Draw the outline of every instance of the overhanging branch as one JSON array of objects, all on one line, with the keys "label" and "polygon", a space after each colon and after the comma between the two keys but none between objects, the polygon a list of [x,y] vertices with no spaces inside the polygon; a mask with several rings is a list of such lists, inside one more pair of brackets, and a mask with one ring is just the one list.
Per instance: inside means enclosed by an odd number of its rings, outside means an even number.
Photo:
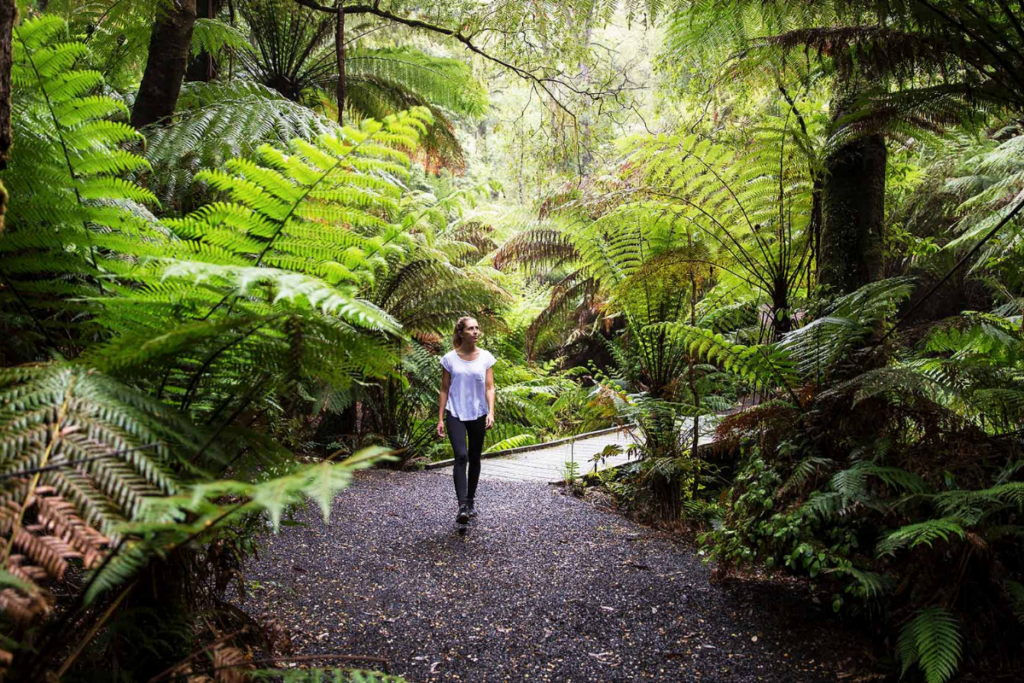
[{"label": "overhanging branch", "polygon": [[[607,90],[596,92],[580,89],[565,80],[537,75],[528,70],[518,66],[489,53],[471,41],[474,36],[464,34],[460,31],[417,19],[401,16],[380,8],[376,2],[372,4],[353,5],[344,7],[342,12],[346,15],[366,14],[409,27],[442,35],[457,41],[470,51],[537,85],[554,101],[556,105],[575,121],[575,115],[561,101],[552,89],[552,86],[560,86],[578,95],[585,96],[596,102],[604,96],[618,94],[618,90]],[[317,0],[293,0],[298,4],[309,9],[334,15],[338,14],[338,8],[325,5]]]}]

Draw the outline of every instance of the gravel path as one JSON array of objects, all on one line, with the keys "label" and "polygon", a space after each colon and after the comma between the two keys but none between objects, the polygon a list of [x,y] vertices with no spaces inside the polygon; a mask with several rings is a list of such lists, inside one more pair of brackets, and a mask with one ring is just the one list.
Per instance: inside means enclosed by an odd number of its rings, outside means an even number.
[{"label": "gravel path", "polygon": [[672,539],[561,493],[557,488],[535,483],[483,481],[478,496],[479,517],[461,534],[454,523],[454,495],[450,479],[439,473],[364,472],[335,502],[329,527],[324,525],[315,505],[297,517],[309,526],[289,527],[266,539],[262,555],[245,569],[250,593],[242,606],[252,614],[274,613],[291,629],[296,652],[359,654],[386,658],[392,670],[413,682],[582,681],[835,681],[837,668],[849,669],[862,641],[799,591],[747,583],[709,584],[709,573],[692,551]]}]

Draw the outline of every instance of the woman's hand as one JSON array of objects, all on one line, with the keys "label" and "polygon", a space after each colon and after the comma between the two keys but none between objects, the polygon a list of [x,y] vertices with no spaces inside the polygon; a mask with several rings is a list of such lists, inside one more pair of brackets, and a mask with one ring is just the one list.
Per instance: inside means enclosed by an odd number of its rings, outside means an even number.
[{"label": "woman's hand", "polygon": [[491,429],[494,424],[494,418],[493,413],[488,413],[485,420],[485,429]]},{"label": "woman's hand", "polygon": [[436,430],[438,437],[443,438],[445,437],[445,425],[443,420],[439,419],[437,425]]}]

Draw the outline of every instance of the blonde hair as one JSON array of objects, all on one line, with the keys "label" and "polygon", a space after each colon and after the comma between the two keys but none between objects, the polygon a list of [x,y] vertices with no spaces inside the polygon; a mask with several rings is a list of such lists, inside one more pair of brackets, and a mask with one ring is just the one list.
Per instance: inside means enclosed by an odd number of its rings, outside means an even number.
[{"label": "blonde hair", "polygon": [[475,321],[476,319],[470,316],[464,316],[459,318],[455,326],[452,340],[453,344],[453,348],[458,349],[461,347],[463,340],[463,334],[468,321]]}]

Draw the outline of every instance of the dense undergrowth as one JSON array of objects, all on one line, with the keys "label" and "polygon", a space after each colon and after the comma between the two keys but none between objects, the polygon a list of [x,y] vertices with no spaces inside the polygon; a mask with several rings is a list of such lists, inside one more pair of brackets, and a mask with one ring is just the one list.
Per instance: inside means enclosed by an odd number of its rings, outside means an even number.
[{"label": "dense undergrowth", "polygon": [[[837,617],[861,620],[889,655],[871,673],[940,683],[963,673],[1009,679],[1024,666],[1024,438],[1024,352],[1020,233],[1022,33],[1004,2],[940,2],[941,15],[913,3],[558,3],[520,35],[516,2],[494,12],[398,2],[347,18],[290,0],[206,2],[186,47],[189,77],[166,115],[134,128],[147,60],[156,58],[169,2],[18,2],[22,17],[12,25],[12,146],[3,172],[4,228],[0,236],[0,532],[2,543],[0,664],[8,680],[399,681],[363,670],[288,670],[289,640],[273,615],[244,615],[226,599],[265,531],[289,527],[295,505],[319,505],[326,518],[335,495],[364,466],[415,467],[451,452],[435,435],[439,364],[458,316],[476,316],[497,362],[498,420],[484,446],[494,451],[629,422],[642,439],[634,462],[599,478],[623,507],[648,518],[692,526],[718,577],[748,566],[799,575],[830,595]],[[658,28],[656,133],[616,121],[646,103],[624,100],[633,73],[590,45],[592,27],[641,17]],[[522,137],[526,108],[443,45],[410,36],[465,11],[459,28],[434,33],[473,42],[482,33],[526,38],[486,44],[543,102],[539,138]],[[520,110],[504,128],[486,122],[499,94]],[[581,72],[577,88],[535,65],[544,58]]]}]

